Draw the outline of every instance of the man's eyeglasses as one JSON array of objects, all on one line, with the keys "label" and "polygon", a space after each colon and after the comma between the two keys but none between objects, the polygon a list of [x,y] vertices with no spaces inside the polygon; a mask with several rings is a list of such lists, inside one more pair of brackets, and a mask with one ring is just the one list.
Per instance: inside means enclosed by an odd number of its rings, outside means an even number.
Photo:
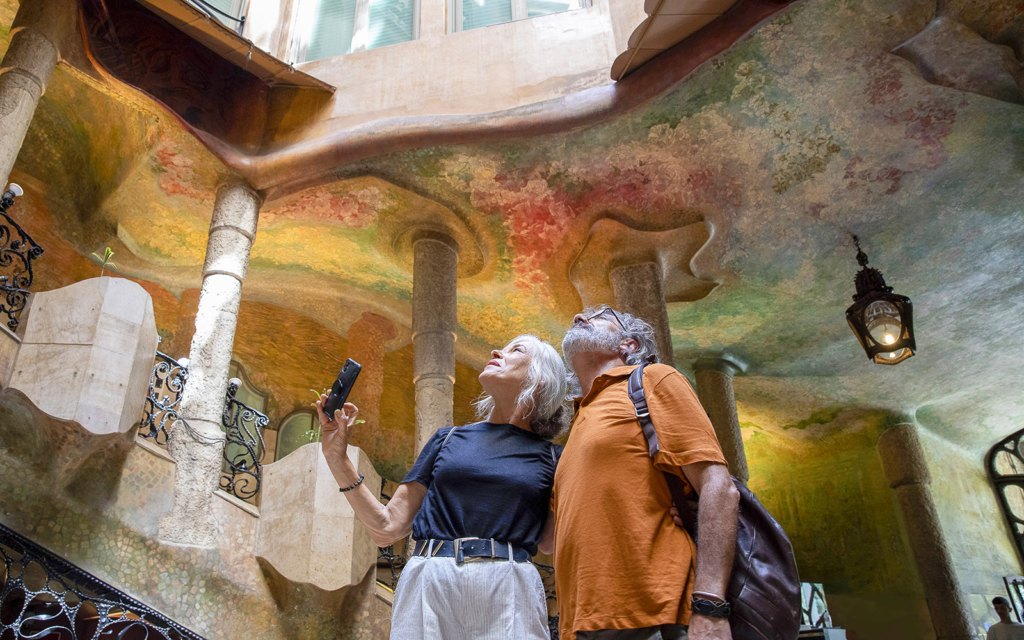
[{"label": "man's eyeglasses", "polygon": [[584,318],[589,324],[593,319],[610,313],[618,324],[624,333],[627,331],[621,319],[615,311],[609,306],[606,305],[599,308],[589,315]]}]

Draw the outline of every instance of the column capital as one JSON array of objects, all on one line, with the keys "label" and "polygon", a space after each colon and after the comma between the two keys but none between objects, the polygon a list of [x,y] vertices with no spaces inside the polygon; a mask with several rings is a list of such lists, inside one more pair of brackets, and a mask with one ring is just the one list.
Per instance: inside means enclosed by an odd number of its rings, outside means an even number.
[{"label": "column capital", "polygon": [[421,241],[430,241],[442,244],[453,251],[458,256],[460,253],[460,246],[457,240],[451,236],[443,232],[432,229],[421,228],[413,230],[410,234],[410,243],[413,247]]},{"label": "column capital", "polygon": [[748,364],[733,355],[726,353],[713,356],[702,356],[695,361],[693,367],[695,372],[704,371],[717,371],[732,377],[738,374],[746,372],[748,368]]}]

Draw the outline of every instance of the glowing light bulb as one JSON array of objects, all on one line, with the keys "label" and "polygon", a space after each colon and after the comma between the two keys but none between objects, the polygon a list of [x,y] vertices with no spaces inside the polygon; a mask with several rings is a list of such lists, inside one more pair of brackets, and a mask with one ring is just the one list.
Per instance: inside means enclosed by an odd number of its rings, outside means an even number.
[{"label": "glowing light bulb", "polygon": [[887,332],[884,336],[883,340],[884,340],[885,344],[892,344],[896,341],[895,337],[891,334]]},{"label": "glowing light bulb", "polygon": [[896,352],[890,352],[887,356],[891,359],[896,358],[897,354]]}]

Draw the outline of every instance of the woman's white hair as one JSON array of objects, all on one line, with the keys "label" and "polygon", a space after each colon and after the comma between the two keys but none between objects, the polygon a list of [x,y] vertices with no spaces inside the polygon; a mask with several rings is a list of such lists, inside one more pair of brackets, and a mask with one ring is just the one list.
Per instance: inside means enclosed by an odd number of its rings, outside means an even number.
[{"label": "woman's white hair", "polygon": [[[526,346],[531,356],[526,382],[516,401],[517,408],[522,410],[530,419],[530,425],[533,432],[549,440],[553,439],[565,431],[569,422],[569,412],[566,406],[568,390],[567,373],[563,360],[552,345],[531,334],[522,334],[508,343],[506,350],[518,343]],[[485,392],[474,403],[478,419],[485,419],[494,407],[494,399]]]}]

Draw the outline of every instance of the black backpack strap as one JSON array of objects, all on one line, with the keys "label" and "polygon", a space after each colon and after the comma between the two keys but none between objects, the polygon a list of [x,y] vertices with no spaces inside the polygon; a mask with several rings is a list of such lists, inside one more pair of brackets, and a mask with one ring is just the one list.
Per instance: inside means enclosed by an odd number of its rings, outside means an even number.
[{"label": "black backpack strap", "polygon": [[[636,416],[639,422],[648,445],[648,451],[652,461],[656,453],[660,450],[658,438],[650,414],[643,386],[643,371],[646,365],[641,363],[630,375],[628,382],[628,394],[634,405]],[[674,503],[685,528],[696,542],[697,527],[696,516],[685,493],[685,487],[680,476],[663,471]]]},{"label": "black backpack strap", "polygon": [[641,425],[645,437],[647,441],[649,454],[652,459],[659,450],[659,444],[658,437],[651,420],[642,381],[645,364],[640,364],[631,372],[628,382],[628,394],[635,407],[635,413]]}]

